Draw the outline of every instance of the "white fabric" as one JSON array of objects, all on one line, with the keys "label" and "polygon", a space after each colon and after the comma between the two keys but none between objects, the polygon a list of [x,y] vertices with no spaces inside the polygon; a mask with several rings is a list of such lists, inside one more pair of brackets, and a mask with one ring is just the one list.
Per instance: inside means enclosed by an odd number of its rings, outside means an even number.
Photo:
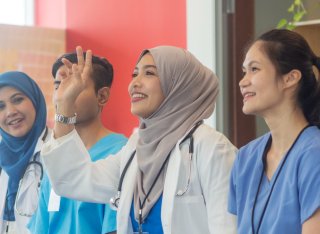
[{"label": "white fabric", "polygon": [[[0,177],[0,218],[0,234],[7,234],[6,230],[7,222],[2,219],[4,211],[5,202],[8,183],[9,178],[7,174],[2,169]],[[9,223],[9,234],[30,234],[30,233],[26,226],[28,223],[30,219],[29,217],[21,216],[15,212],[15,217],[16,221],[12,222]],[[43,135],[44,137],[45,129],[39,138],[34,152],[36,152],[40,151],[44,142],[42,141]],[[31,200],[38,201],[38,198],[34,197]],[[50,135],[50,132],[45,139],[49,139],[48,135]],[[30,200],[29,196],[25,199]],[[34,204],[38,204],[37,202]]]},{"label": "white fabric", "polygon": [[[164,234],[176,234],[195,233],[204,234],[208,233],[215,234],[223,234],[236,233],[236,219],[227,212],[227,201],[230,173],[236,152],[235,147],[220,133],[206,125],[201,125],[194,134],[194,154],[192,162],[191,182],[189,190],[181,197],[176,195],[177,191],[185,187],[188,175],[189,163],[188,153],[189,141],[183,142],[179,148],[179,141],[173,150],[168,165],[163,193],[161,217]],[[56,140],[52,138],[42,149],[42,158],[52,184],[57,194],[75,199],[91,202],[104,203],[109,201],[111,197],[115,195],[119,181],[120,173],[123,169],[131,154],[135,149],[138,138],[137,134],[133,134],[126,145],[117,155],[92,163],[88,153],[75,130],[67,135]],[[132,227],[129,213],[132,203],[134,187],[138,167],[136,158],[134,158],[125,176],[122,187],[121,197],[117,214],[117,234],[123,234],[132,233]]]}]

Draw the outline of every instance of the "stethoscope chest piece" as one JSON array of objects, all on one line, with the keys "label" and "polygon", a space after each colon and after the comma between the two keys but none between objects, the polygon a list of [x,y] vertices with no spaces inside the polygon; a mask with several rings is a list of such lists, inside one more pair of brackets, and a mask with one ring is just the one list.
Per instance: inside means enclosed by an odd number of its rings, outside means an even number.
[{"label": "stethoscope chest piece", "polygon": [[119,190],[116,195],[112,197],[111,196],[110,203],[110,208],[114,210],[117,210],[119,206],[119,204],[121,193]]}]

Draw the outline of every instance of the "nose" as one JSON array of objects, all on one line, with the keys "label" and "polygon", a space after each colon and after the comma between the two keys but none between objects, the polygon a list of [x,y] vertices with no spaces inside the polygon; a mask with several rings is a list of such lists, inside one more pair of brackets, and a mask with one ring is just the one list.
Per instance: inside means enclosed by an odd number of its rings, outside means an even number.
[{"label": "nose", "polygon": [[137,75],[131,80],[128,87],[129,95],[134,88],[139,88],[141,85],[141,76]]},{"label": "nose", "polygon": [[9,103],[6,105],[6,107],[5,111],[7,117],[11,117],[17,114],[17,110],[15,106],[13,104]]},{"label": "nose", "polygon": [[250,84],[250,80],[247,74],[245,74],[239,82],[239,87],[242,88],[248,86]]}]

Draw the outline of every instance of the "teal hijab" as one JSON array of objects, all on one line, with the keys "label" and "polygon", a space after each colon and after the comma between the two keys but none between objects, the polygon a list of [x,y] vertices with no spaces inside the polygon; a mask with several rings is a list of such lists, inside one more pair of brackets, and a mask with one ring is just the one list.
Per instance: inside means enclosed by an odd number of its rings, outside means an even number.
[{"label": "teal hijab", "polygon": [[29,76],[22,72],[15,71],[11,71],[0,74],[0,87],[9,86],[15,88],[23,93],[31,100],[36,111],[36,116],[34,124],[30,131],[25,136],[17,137],[12,136],[0,128],[0,132],[2,139],[0,143],[0,168],[8,174],[9,178],[8,187],[6,197],[6,202],[3,220],[13,221],[15,220],[14,211],[14,205],[18,188],[19,182],[24,173],[27,166],[33,154],[39,138],[46,126],[46,118],[47,116],[45,100],[43,95],[38,85]]}]

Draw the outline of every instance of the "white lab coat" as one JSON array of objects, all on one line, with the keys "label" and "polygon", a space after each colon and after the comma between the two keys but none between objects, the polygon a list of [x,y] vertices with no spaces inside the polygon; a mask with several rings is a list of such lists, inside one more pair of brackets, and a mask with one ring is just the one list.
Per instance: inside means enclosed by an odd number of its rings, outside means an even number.
[{"label": "white lab coat", "polygon": [[[11,234],[28,234],[30,233],[26,226],[28,223],[30,219],[30,217],[22,216],[15,212],[15,217],[16,221],[12,222],[9,222],[9,228],[8,232],[6,232],[7,222],[2,219],[4,213],[4,209],[7,189],[9,177],[8,176],[5,172],[6,171],[2,170],[0,176],[0,218],[0,234],[6,233]],[[39,138],[37,144],[35,148],[35,153],[40,151],[43,144],[44,143],[42,139],[45,133],[45,129]],[[32,198],[36,201],[38,201],[38,197],[36,197]],[[49,139],[48,135],[50,134],[48,132],[46,139]],[[36,167],[36,171],[40,168]]]},{"label": "white lab coat", "polygon": [[[184,234],[188,233],[197,234],[223,234],[236,233],[236,219],[227,212],[227,202],[230,172],[236,153],[236,148],[220,133],[208,126],[203,124],[194,132],[194,153],[192,163],[191,181],[188,191],[182,196],[176,196],[177,192],[186,186],[190,161],[188,155],[189,139],[180,144],[181,139],[176,145],[171,154],[167,169],[162,201],[161,218],[164,234]],[[59,195],[89,202],[106,203],[116,194],[121,172],[135,148],[138,138],[137,132],[131,136],[127,144],[117,155],[92,163],[86,149],[77,133],[74,129],[71,133],[56,140],[52,139],[43,147],[41,152],[43,161],[54,189]],[[134,186],[138,167],[136,156],[129,167],[123,181],[122,190],[117,216],[117,234],[123,234],[132,233],[132,228],[130,216],[130,210],[133,199]]]}]

